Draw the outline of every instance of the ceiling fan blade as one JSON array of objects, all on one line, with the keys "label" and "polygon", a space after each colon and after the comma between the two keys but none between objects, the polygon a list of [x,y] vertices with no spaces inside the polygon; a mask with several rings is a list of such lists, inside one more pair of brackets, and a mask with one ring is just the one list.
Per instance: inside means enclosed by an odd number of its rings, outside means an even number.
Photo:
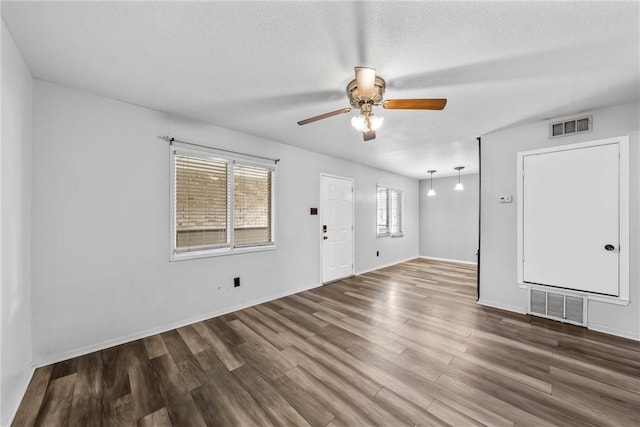
[{"label": "ceiling fan blade", "polygon": [[444,109],[447,103],[447,99],[393,99],[384,101],[382,105],[386,109],[403,109],[426,110],[440,110]]},{"label": "ceiling fan blade", "polygon": [[376,134],[374,130],[370,130],[370,131],[363,132],[363,140],[366,141],[372,140],[376,138]]},{"label": "ceiling fan blade", "polygon": [[338,110],[316,116],[303,120],[297,122],[297,124],[301,126],[310,123],[331,117],[338,115],[343,114],[350,112],[353,108],[343,108]]},{"label": "ceiling fan blade", "polygon": [[366,67],[355,67],[355,73],[357,84],[358,92],[360,96],[366,98],[370,98],[374,94],[375,84],[375,79],[376,75],[374,69]]}]

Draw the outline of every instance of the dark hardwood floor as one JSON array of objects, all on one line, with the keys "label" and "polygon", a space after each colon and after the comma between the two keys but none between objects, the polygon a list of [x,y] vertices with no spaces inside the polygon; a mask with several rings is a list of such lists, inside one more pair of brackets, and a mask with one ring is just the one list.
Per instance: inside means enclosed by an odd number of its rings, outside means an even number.
[{"label": "dark hardwood floor", "polygon": [[478,306],[475,301],[475,267],[465,265],[423,260],[414,260],[281,299],[84,356],[37,369],[13,424],[17,426],[206,426],[326,426],[481,425],[640,426],[640,347],[637,342],[597,333],[582,328]]}]

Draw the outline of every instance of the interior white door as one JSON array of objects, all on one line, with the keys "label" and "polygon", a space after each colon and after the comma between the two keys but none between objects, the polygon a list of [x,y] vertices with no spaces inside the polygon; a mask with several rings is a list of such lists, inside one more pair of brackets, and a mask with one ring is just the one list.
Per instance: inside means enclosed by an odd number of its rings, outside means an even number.
[{"label": "interior white door", "polygon": [[608,144],[523,156],[523,278],[525,282],[554,286],[608,295],[619,295],[619,144]]},{"label": "interior white door", "polygon": [[322,224],[322,282],[325,283],[353,275],[353,183],[352,179],[321,175],[321,204],[320,208]]}]

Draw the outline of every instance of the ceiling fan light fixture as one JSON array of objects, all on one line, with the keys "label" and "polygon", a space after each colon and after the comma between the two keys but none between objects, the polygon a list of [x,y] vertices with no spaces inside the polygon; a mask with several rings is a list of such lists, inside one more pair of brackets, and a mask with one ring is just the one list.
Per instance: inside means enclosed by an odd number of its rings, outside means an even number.
[{"label": "ceiling fan light fixture", "polygon": [[441,110],[445,107],[447,100],[443,98],[434,99],[430,98],[420,99],[401,99],[383,100],[386,84],[385,80],[381,77],[376,75],[376,70],[370,67],[354,67],[355,78],[346,85],[346,94],[351,106],[312,117],[296,122],[301,126],[346,113],[356,109],[360,111],[361,115],[351,119],[352,125],[358,132],[362,132],[364,141],[369,141],[376,138],[376,130],[382,125],[383,117],[373,117],[372,111],[375,106],[393,110]]},{"label": "ceiling fan light fixture", "polygon": [[374,131],[378,129],[383,124],[384,118],[380,116],[375,116],[370,113],[367,113],[352,117],[351,122],[354,129],[359,132],[367,132],[372,130]]}]

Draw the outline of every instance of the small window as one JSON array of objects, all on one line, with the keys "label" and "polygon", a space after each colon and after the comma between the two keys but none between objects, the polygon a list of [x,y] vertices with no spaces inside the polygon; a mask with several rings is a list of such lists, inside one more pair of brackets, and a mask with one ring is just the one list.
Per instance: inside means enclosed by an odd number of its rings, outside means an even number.
[{"label": "small window", "polygon": [[230,157],[220,156],[213,152],[179,149],[172,148],[172,238],[171,259],[175,260],[227,254],[249,250],[268,249],[275,246],[274,229],[274,181],[275,167],[271,165],[254,164]]},{"label": "small window", "polygon": [[387,187],[379,185],[377,187],[377,237],[391,236],[396,237],[403,236],[403,194],[402,190]]},{"label": "small window", "polygon": [[220,159],[209,159],[179,155],[175,155],[175,251],[180,252],[204,250],[228,246],[227,184],[228,168],[228,161]]},{"label": "small window", "polygon": [[403,236],[403,194],[402,190],[393,189],[389,189],[391,202],[390,207],[390,214],[391,236]]},{"label": "small window", "polygon": [[234,172],[234,247],[243,247],[269,244],[273,243],[272,222],[272,179],[273,171],[260,167],[235,164]]},{"label": "small window", "polygon": [[388,196],[389,192],[388,188],[380,186],[377,186],[377,237],[390,235],[390,231],[388,215],[389,209],[389,200]]}]

